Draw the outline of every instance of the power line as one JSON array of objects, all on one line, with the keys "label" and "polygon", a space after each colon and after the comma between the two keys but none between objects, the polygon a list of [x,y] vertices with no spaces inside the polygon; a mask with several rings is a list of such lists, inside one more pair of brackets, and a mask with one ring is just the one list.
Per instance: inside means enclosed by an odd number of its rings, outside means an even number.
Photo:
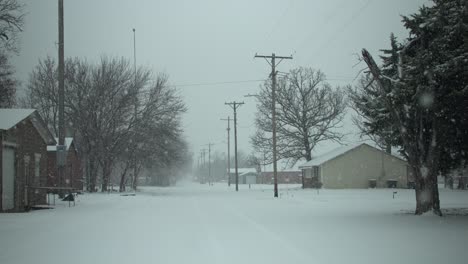
[{"label": "power line", "polygon": [[300,45],[296,46],[298,47],[296,48],[300,50],[315,33],[316,35],[317,29],[321,29],[325,27],[331,20],[333,18],[339,14],[340,13],[336,11],[339,10],[339,7],[342,6],[344,0],[342,0],[335,6],[331,9],[331,11],[325,18],[320,25],[316,25],[313,29],[307,36],[308,37],[304,38]]},{"label": "power line", "polygon": [[320,48],[316,49],[309,58],[315,57],[315,56],[318,52],[322,51],[324,47],[328,46],[334,39],[348,27],[349,27],[356,18],[369,6],[372,1],[373,0],[367,0],[367,2],[352,14],[346,22],[339,28],[320,46]]},{"label": "power line", "polygon": [[[243,83],[262,82],[269,81],[266,79],[261,79],[257,80],[232,81],[218,82],[211,82],[201,83],[185,84],[179,85],[175,84],[171,84],[165,85],[168,87],[172,87],[176,88],[179,87],[200,86],[207,86],[223,84],[230,84]],[[355,77],[337,76],[333,76],[331,77],[327,77],[326,76],[325,81],[351,81],[351,82],[355,80]],[[138,91],[138,95],[146,95],[152,92],[151,89],[146,89],[151,87],[151,85],[148,85],[147,87],[142,90]]]},{"label": "power line", "polygon": [[284,18],[291,8],[293,6],[294,2],[295,1],[291,0],[288,6],[281,15],[273,26],[273,27],[269,34],[268,34],[266,38],[266,42],[270,42],[269,41],[276,29],[280,23]]},{"label": "power line", "polygon": [[199,86],[208,86],[224,84],[228,84],[247,83],[262,82],[267,81],[264,79],[260,79],[256,80],[249,80],[231,81],[214,82],[198,83],[180,84],[174,84],[169,86],[172,86],[180,87]]}]

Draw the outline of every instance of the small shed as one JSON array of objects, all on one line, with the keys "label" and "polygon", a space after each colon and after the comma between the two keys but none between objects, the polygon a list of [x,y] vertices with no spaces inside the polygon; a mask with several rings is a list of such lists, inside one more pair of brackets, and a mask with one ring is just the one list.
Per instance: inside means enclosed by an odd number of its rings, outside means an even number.
[{"label": "small shed", "polygon": [[45,203],[46,197],[45,190],[41,188],[47,185],[47,145],[56,145],[55,140],[37,111],[33,109],[0,109],[0,139],[1,143],[0,160],[0,211],[21,211],[31,206]]},{"label": "small shed", "polygon": [[[257,178],[258,174],[256,169],[254,168],[238,168],[239,182],[237,183],[242,184],[254,184],[257,182]],[[230,171],[230,181],[231,183],[235,183],[235,168],[231,168]]]},{"label": "small shed", "polygon": [[[64,176],[61,180],[58,176],[57,165],[57,145],[47,146],[48,158],[48,178],[47,180],[48,186],[55,187],[63,187],[72,188],[80,190],[84,189],[83,188],[83,180],[81,164],[81,160],[78,153],[75,143],[72,137],[65,137],[65,143],[66,159]],[[58,138],[54,138],[58,142]]]},{"label": "small shed", "polygon": [[300,166],[303,176],[303,188],[321,187],[333,189],[356,188],[383,187],[389,187],[406,188],[411,185],[413,178],[407,162],[399,157],[390,154],[364,143],[360,143],[341,147],[318,156]]}]

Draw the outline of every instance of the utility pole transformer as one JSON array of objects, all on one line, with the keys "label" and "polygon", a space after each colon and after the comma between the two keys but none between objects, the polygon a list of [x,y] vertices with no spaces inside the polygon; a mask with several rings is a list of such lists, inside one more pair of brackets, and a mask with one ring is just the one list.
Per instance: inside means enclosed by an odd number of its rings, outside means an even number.
[{"label": "utility pole transformer", "polygon": [[225,105],[227,105],[231,106],[234,112],[234,127],[235,145],[235,171],[236,187],[236,191],[238,191],[238,166],[237,147],[237,109],[239,106],[244,104],[244,102],[234,102],[236,101],[229,103],[225,103]]},{"label": "utility pole transformer", "polygon": [[[272,130],[273,152],[273,163],[274,185],[274,197],[278,197],[277,171],[277,161],[276,138],[276,77],[277,73],[276,68],[283,59],[292,59],[292,56],[276,56],[274,52],[272,55],[255,55],[255,58],[264,58],[271,66],[272,70],[270,75],[272,79]],[[280,59],[279,62],[276,62],[276,59]],[[271,62],[267,60],[271,58]]]},{"label": "utility pole transformer", "polygon": [[229,116],[228,117],[227,119],[220,119],[228,122],[227,131],[227,148],[228,154],[227,167],[228,185],[229,187],[231,183],[230,180],[230,122],[231,120]]},{"label": "utility pole transformer", "polygon": [[64,107],[64,11],[63,0],[58,0],[58,34],[58,47],[59,45],[58,54],[58,79],[59,83],[58,92],[58,106],[59,118],[58,122],[59,124],[58,135],[59,141],[57,147],[57,165],[59,181],[61,183],[63,183],[64,177],[64,173],[66,162],[65,132]]}]

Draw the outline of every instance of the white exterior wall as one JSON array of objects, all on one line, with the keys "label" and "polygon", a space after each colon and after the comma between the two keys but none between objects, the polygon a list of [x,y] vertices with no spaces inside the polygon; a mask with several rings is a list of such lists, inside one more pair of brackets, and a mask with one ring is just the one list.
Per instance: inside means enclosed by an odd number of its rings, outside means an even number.
[{"label": "white exterior wall", "polygon": [[[398,181],[397,187],[402,188],[407,188],[407,163],[404,161],[364,144],[344,154],[322,164],[321,167],[321,176],[324,188],[369,188],[369,179],[377,179],[377,187],[387,187],[387,180],[393,179]],[[382,161],[385,174],[382,176]]]}]

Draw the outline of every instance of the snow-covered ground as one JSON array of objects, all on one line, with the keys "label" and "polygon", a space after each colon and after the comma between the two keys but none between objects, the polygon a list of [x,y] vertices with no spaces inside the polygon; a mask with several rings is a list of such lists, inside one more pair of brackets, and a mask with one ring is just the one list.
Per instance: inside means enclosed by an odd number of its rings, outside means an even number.
[{"label": "snow-covered ground", "polygon": [[212,186],[186,183],[180,186],[165,188],[145,187],[135,196],[121,196],[117,194],[86,194],[79,197],[75,207],[68,207],[67,203],[61,202],[52,210],[43,210],[22,214],[0,214],[0,264],[27,263],[127,263],[237,263],[426,263],[468,263],[468,209],[468,191],[454,191],[441,189],[441,204],[447,214],[443,218],[432,215],[415,216],[411,213],[415,207],[414,190],[398,190],[393,199],[393,190],[319,190],[303,190],[296,186],[281,186],[279,199],[273,199],[272,186],[262,185],[249,186],[241,185],[238,194],[224,184]]}]

